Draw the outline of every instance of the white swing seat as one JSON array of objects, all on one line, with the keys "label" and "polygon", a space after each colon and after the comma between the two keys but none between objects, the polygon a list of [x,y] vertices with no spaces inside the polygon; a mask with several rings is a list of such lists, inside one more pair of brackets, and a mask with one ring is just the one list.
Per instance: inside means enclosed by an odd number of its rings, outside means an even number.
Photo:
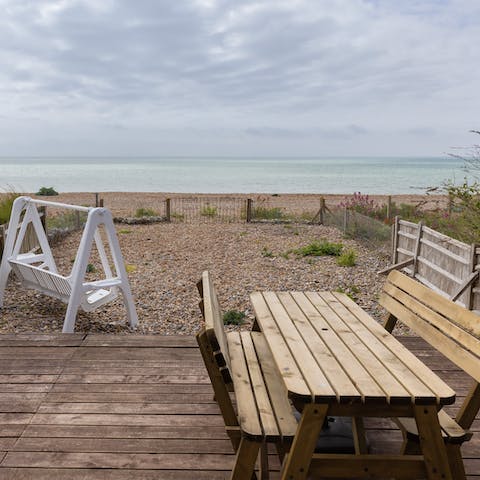
[{"label": "white swing seat", "polygon": [[[124,264],[115,230],[111,213],[106,208],[90,208],[31,199],[27,197],[19,197],[14,202],[0,269],[0,308],[3,303],[3,298],[9,274],[12,269],[24,287],[33,289],[68,304],[63,327],[64,334],[73,332],[78,308],[90,312],[115,299],[121,292],[131,328],[135,327],[138,320]],[[70,276],[59,275],[44,229],[41,224],[36,205],[50,206],[82,211],[88,213],[87,221]],[[94,281],[85,281],[85,274],[93,243],[96,245],[106,278]],[[35,253],[35,249],[26,253],[19,253],[28,224],[32,224],[40,245],[41,253]],[[116,273],[112,273],[98,227],[104,227]]]},{"label": "white swing seat", "polygon": [[[66,277],[37,266],[33,265],[17,260],[8,260],[17,277],[25,288],[35,289],[48,296],[58,299],[64,303],[68,304],[71,296],[72,289],[71,280],[71,276]],[[120,286],[121,280],[113,278],[106,280],[101,280],[94,282],[86,282],[82,284],[83,292],[83,297],[80,304],[80,308],[85,312],[89,312],[115,299],[118,295],[118,289],[114,287]]]}]

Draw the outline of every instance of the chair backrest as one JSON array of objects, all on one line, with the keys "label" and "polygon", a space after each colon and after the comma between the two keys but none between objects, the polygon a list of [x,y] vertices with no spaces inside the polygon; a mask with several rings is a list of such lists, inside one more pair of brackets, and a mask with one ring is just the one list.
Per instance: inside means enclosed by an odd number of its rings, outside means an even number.
[{"label": "chair backrest", "polygon": [[197,285],[201,298],[200,306],[205,322],[205,331],[209,342],[215,354],[216,363],[221,367],[226,366],[230,369],[230,360],[226,335],[224,327],[223,318],[217,295],[216,289],[212,281],[208,271],[204,271],[200,280]]},{"label": "chair backrest", "polygon": [[480,382],[480,316],[449,300],[413,279],[398,271],[392,271],[387,278],[379,303],[394,317],[409,327],[478,382]]}]

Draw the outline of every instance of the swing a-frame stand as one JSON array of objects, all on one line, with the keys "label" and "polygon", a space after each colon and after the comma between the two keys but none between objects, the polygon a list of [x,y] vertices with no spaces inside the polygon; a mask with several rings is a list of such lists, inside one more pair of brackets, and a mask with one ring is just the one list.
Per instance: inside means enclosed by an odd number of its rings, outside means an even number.
[{"label": "swing a-frame stand", "polygon": [[[17,277],[25,287],[34,289],[62,301],[68,305],[63,326],[63,333],[73,333],[76,317],[79,308],[89,312],[115,299],[120,291],[122,295],[130,326],[135,328],[138,320],[123,260],[110,211],[104,208],[84,207],[32,199],[28,197],[17,197],[13,206],[0,268],[0,307],[2,307],[5,290],[10,272],[13,269]],[[48,206],[84,212],[88,214],[85,226],[70,276],[62,276],[58,272],[46,234],[41,222],[37,206]],[[94,242],[99,255],[105,278],[97,281],[86,281],[85,275]],[[39,250],[26,253],[19,253],[29,225],[31,224],[38,240]],[[100,231],[101,227],[105,232],[115,273],[115,276],[112,272]]]}]

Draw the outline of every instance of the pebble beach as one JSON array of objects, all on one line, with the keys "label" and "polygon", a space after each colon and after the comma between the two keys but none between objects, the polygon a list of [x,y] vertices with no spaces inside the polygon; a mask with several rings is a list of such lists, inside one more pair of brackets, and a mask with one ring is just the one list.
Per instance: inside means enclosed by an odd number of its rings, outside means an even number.
[{"label": "pebble beach", "polygon": [[[382,248],[374,248],[351,239],[346,239],[338,229],[322,225],[255,223],[170,223],[160,222],[143,225],[116,224],[117,232],[135,300],[139,321],[138,329],[132,330],[127,326],[123,302],[119,299],[91,313],[80,312],[76,323],[75,332],[133,334],[191,335],[197,331],[201,322],[196,284],[203,270],[209,270],[217,287],[223,311],[233,310],[246,313],[242,328],[250,328],[253,318],[249,300],[249,293],[259,290],[295,290],[308,291],[331,290],[344,291],[379,321],[383,313],[376,302],[385,278],[376,273],[390,263],[389,244]],[[1,311],[0,333],[38,332],[48,333],[61,331],[66,307],[60,302],[33,291],[21,289],[15,278],[11,275],[5,295],[4,307]],[[116,217],[129,216],[137,208],[155,208],[163,203],[166,194],[107,193],[100,195]],[[297,255],[293,251],[313,242],[323,240],[342,243],[345,250],[355,250],[357,265],[350,267],[338,266],[335,257],[327,256],[314,257]],[[69,274],[79,244],[81,232],[74,232],[54,244],[53,251],[59,271],[63,275]],[[46,200],[85,205],[91,205],[95,195],[90,193],[80,194],[76,193],[50,197]],[[290,195],[288,201],[302,212],[318,204],[318,196],[304,195]],[[326,201],[341,201],[342,196],[336,196]],[[404,200],[419,201],[411,196]],[[275,201],[287,201],[276,196]]]}]

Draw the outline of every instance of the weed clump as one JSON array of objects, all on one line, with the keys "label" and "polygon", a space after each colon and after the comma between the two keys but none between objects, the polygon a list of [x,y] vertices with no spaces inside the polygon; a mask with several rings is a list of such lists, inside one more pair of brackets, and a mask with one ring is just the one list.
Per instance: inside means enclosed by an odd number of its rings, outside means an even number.
[{"label": "weed clump", "polygon": [[348,250],[344,252],[337,258],[337,264],[340,266],[347,267],[351,267],[355,266],[356,262],[356,252],[353,250]]},{"label": "weed clump", "polygon": [[240,325],[244,323],[245,315],[246,317],[245,312],[234,310],[229,310],[223,314],[223,321],[225,325]]},{"label": "weed clump", "polygon": [[313,242],[305,246],[295,250],[292,252],[300,256],[340,256],[342,252],[343,248],[343,243],[335,243],[327,241],[322,241],[318,242]]},{"label": "weed clump", "polygon": [[215,206],[211,206],[207,204],[207,205],[202,208],[200,214],[205,217],[215,217],[217,214],[217,207]]},{"label": "weed clump", "polygon": [[153,217],[157,216],[157,211],[156,213],[153,209],[140,207],[135,212],[135,216],[136,218],[149,217]]}]

